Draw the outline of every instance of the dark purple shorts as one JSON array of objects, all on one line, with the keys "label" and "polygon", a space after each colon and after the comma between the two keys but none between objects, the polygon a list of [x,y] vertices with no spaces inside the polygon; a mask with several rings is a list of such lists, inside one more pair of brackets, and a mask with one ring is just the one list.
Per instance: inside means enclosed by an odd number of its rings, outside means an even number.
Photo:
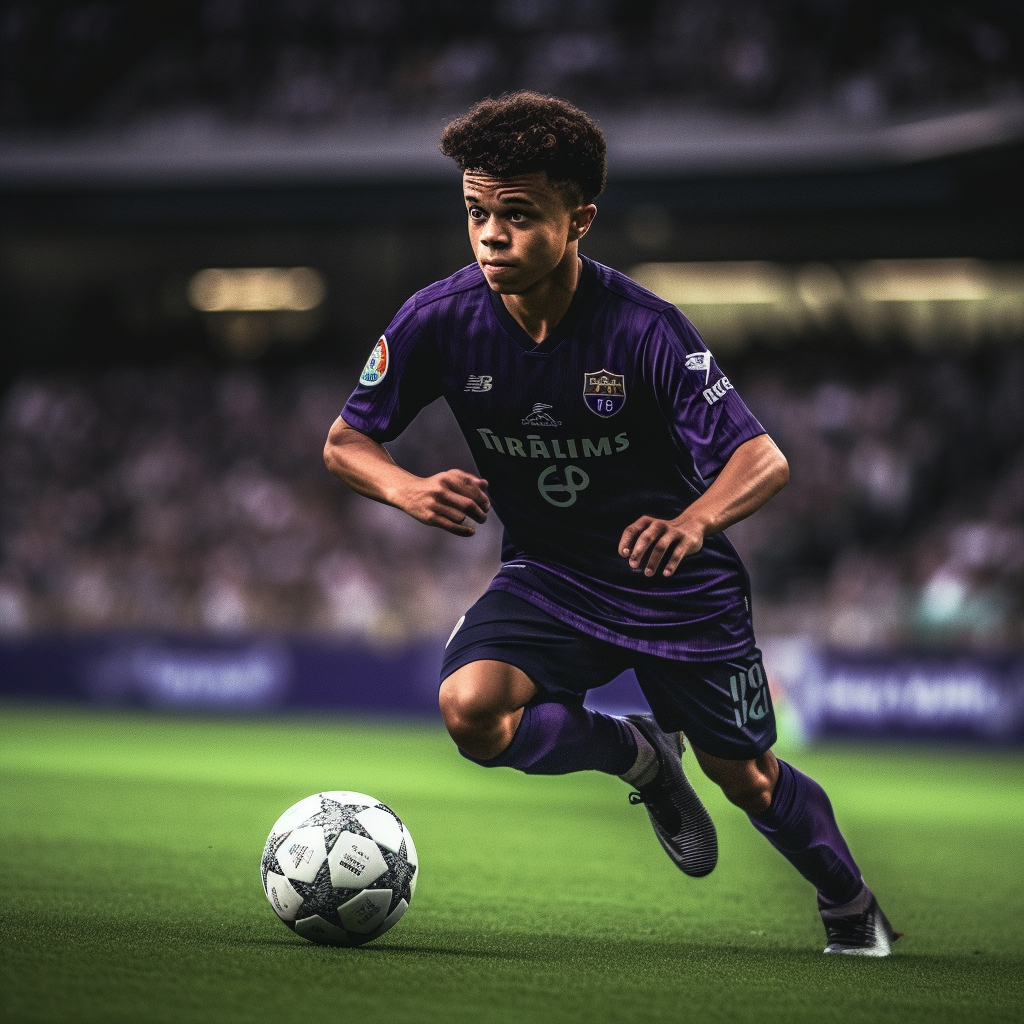
[{"label": "dark purple shorts", "polygon": [[441,681],[465,664],[480,660],[497,660],[520,668],[539,687],[541,701],[582,702],[588,690],[602,686],[627,670],[632,669],[659,725],[666,731],[681,730],[697,748],[722,758],[742,760],[754,758],[770,748],[776,740],[775,716],[759,649],[744,656],[721,662],[682,662],[633,651],[586,634],[558,620],[527,601],[504,591],[488,591],[470,608],[448,642],[441,671]]}]

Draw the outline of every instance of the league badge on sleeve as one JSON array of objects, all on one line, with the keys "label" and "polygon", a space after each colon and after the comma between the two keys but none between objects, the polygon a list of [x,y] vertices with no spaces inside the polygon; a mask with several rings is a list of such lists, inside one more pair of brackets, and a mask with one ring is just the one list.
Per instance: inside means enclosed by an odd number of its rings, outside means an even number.
[{"label": "league badge on sleeve", "polygon": [[613,416],[623,408],[626,398],[624,375],[603,369],[598,371],[587,371],[584,376],[584,400],[589,409],[600,417],[607,418]]},{"label": "league badge on sleeve", "polygon": [[386,374],[390,360],[389,350],[386,337],[382,335],[374,347],[360,375],[359,381],[363,386],[371,387],[380,383]]},{"label": "league badge on sleeve", "polygon": [[687,370],[700,371],[705,371],[705,385],[707,385],[711,366],[711,353],[706,350],[702,352],[693,353],[687,356],[684,365]]}]

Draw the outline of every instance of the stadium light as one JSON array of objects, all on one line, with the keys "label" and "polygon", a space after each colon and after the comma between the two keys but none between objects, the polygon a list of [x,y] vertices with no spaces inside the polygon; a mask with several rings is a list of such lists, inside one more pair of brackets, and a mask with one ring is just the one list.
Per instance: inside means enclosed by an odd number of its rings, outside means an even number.
[{"label": "stadium light", "polygon": [[937,343],[972,344],[984,337],[1003,338],[1017,337],[1024,328],[1024,264],[990,262],[969,258],[937,259],[880,259],[861,262],[813,263],[791,266],[769,262],[646,262],[633,267],[629,276],[686,312],[709,342],[724,349],[740,346],[755,337],[778,340],[796,336],[810,328],[816,331],[843,324],[865,337],[878,341],[897,334],[924,348]]},{"label": "stadium light", "polygon": [[326,284],[321,274],[309,267],[290,268],[212,268],[199,271],[189,280],[188,296],[191,306],[201,312],[306,312],[314,309],[322,303],[326,293]]},{"label": "stadium light", "polygon": [[701,263],[693,262],[663,263],[644,263],[632,269],[631,275],[637,282],[669,301],[681,306],[692,305],[769,305],[787,302],[789,295],[787,276],[781,267],[771,263],[758,261]]},{"label": "stadium light", "polygon": [[924,259],[920,260],[876,260],[865,263],[855,273],[855,283],[861,298],[873,302],[921,302],[976,301],[991,298],[993,289],[987,269],[981,261],[966,259]]}]

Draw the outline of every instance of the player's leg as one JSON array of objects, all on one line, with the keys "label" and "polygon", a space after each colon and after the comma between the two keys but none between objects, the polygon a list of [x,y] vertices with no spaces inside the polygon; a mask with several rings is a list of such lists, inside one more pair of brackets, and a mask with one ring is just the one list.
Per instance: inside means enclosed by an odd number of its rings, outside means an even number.
[{"label": "player's leg", "polygon": [[524,708],[538,693],[537,687],[523,671],[507,663],[495,660],[479,660],[465,664],[444,679],[439,689],[439,705],[447,730],[460,749],[478,759],[493,758],[507,748],[520,724]]},{"label": "player's leg", "polygon": [[586,690],[608,681],[621,671],[613,655],[598,649],[583,636],[522,599],[500,591],[489,591],[471,608],[450,639],[443,663],[439,702],[447,729],[466,758],[488,767],[512,767],[531,774],[559,774],[594,769],[633,780],[656,760],[655,753],[632,724],[582,707]]},{"label": "player's leg", "polygon": [[712,821],[682,772],[680,734],[664,734],[650,716],[610,717],[583,707],[586,691],[609,681],[630,665],[631,653],[577,631],[520,598],[501,592],[488,592],[474,605],[450,639],[443,664],[440,703],[446,724],[465,757],[487,767],[512,767],[531,774],[558,774],[593,769],[618,776],[639,791],[660,842],[679,868],[690,875],[706,875],[717,860],[717,839]]},{"label": "player's leg", "polygon": [[718,757],[693,746],[694,753],[704,773],[721,788],[727,798],[747,813],[753,825],[815,887],[822,902],[834,906],[846,905],[859,894],[864,885],[861,873],[836,822],[831,803],[820,785],[784,761],[777,759],[771,749],[752,759],[737,760]]},{"label": "player's leg", "polygon": [[662,727],[683,729],[704,773],[720,786],[729,800],[747,812],[753,824],[815,887],[829,939],[829,951],[882,955],[888,953],[893,934],[864,881],[836,822],[828,796],[816,782],[779,759],[770,751],[776,739],[774,711],[759,651],[755,649],[747,656],[716,663],[687,663],[651,658],[639,663],[636,675]]},{"label": "player's leg", "polygon": [[776,739],[774,711],[759,651],[755,649],[749,655],[727,661],[707,663],[654,661],[639,668],[637,677],[660,721],[684,730],[704,774],[721,787],[727,798],[747,812],[755,826],[814,884],[823,898],[832,904],[845,904],[856,896],[864,883],[838,827],[826,794],[814,781],[777,759],[770,749]]},{"label": "player's leg", "polygon": [[826,952],[879,956],[888,955],[897,936],[865,882],[837,823],[828,795],[817,782],[768,751],[752,759],[737,760],[718,757],[694,747],[694,753],[705,774],[721,787],[728,799],[745,811],[756,829],[816,888],[819,908],[829,940]]},{"label": "player's leg", "polygon": [[627,774],[639,758],[636,737],[625,721],[585,709],[581,698],[546,699],[525,672],[512,664],[488,659],[469,662],[444,679],[438,698],[445,725],[464,756],[485,767],[511,767],[530,774],[556,775],[593,769],[613,775]]}]

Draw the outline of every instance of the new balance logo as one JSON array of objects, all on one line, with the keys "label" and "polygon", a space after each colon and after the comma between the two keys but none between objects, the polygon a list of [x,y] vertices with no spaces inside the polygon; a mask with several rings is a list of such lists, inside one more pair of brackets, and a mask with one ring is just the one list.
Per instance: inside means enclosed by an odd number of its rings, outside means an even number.
[{"label": "new balance logo", "polygon": [[764,718],[770,708],[770,699],[762,668],[759,663],[754,663],[747,672],[742,671],[730,677],[730,686],[734,708],[735,721],[738,728],[742,728],[750,720],[759,721]]},{"label": "new balance logo", "polygon": [[727,377],[723,377],[710,387],[704,389],[702,393],[705,399],[709,405],[713,405],[725,395],[729,390],[733,390],[733,386]]},{"label": "new balance logo", "polygon": [[493,386],[493,377],[490,375],[470,375],[467,380],[464,390],[466,392],[480,393],[490,391]]}]

